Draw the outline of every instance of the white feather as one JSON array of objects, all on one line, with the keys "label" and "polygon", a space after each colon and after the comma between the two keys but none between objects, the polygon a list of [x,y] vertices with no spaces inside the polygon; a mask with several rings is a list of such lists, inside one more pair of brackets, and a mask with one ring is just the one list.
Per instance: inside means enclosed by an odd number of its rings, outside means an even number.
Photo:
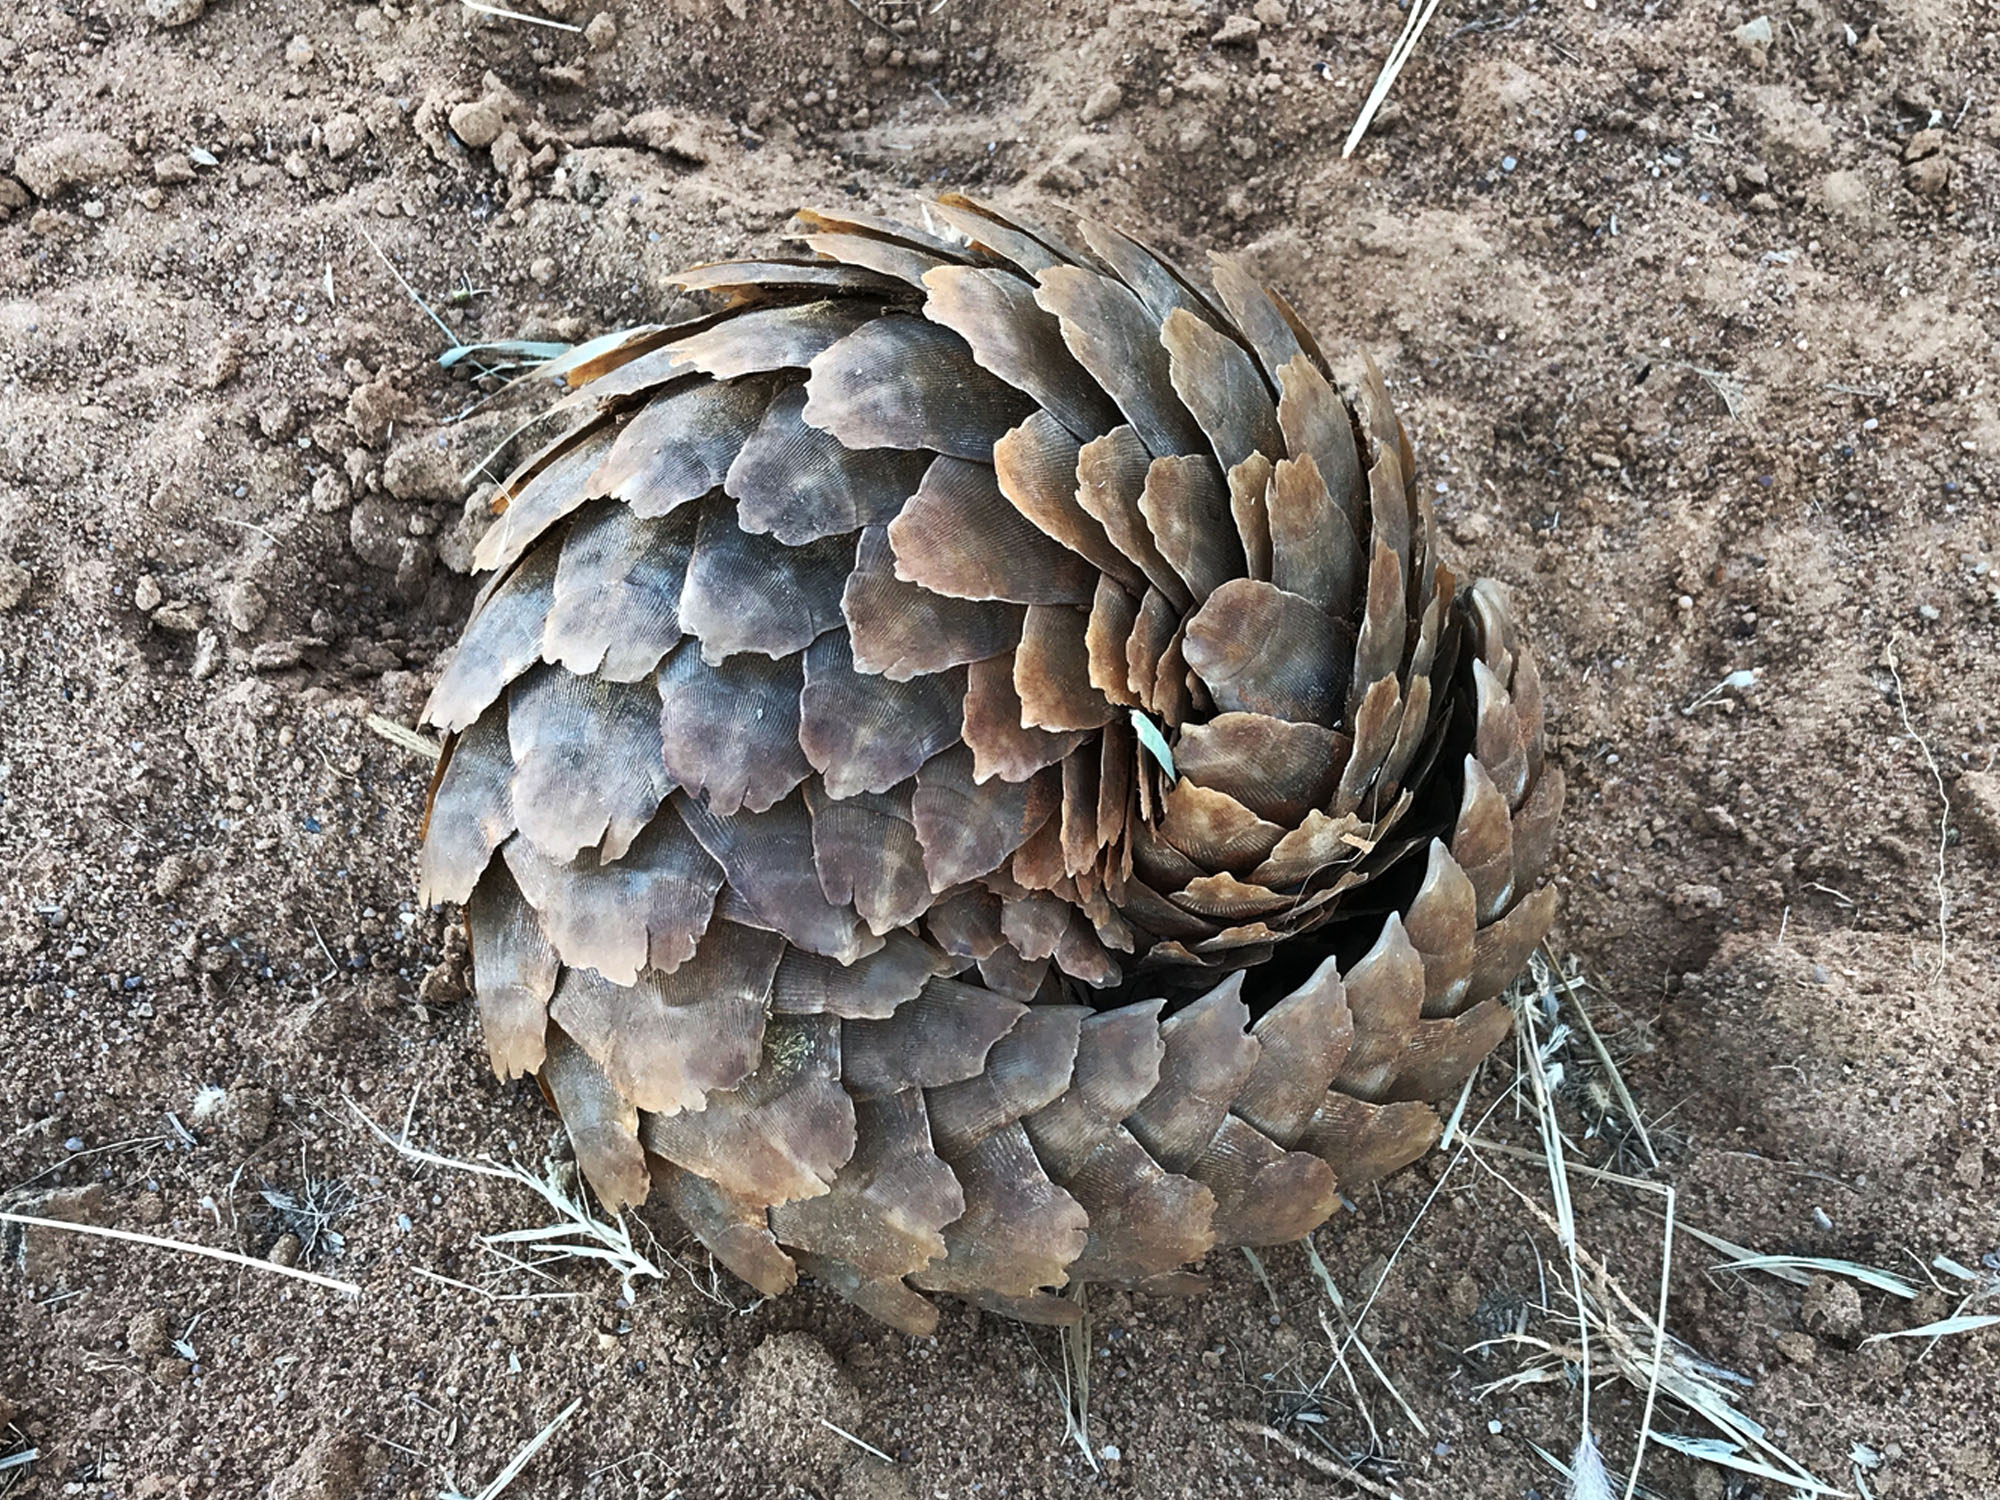
[{"label": "white feather", "polygon": [[1570,1500],[1614,1500],[1614,1492],[1592,1435],[1586,1430],[1573,1456],[1570,1477]]}]

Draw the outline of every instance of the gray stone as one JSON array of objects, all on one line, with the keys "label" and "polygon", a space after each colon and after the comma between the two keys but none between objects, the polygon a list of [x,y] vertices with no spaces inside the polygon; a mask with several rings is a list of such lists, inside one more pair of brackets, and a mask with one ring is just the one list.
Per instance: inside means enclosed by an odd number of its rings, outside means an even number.
[{"label": "gray stone", "polygon": [[402,508],[379,496],[369,496],[357,502],[350,513],[349,525],[350,543],[357,557],[368,566],[394,570],[400,562],[404,542],[409,540],[406,520]]}]

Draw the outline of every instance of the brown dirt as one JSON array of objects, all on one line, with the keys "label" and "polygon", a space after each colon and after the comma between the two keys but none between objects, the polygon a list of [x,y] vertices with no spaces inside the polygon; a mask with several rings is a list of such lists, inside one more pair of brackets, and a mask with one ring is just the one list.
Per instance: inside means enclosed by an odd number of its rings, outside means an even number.
[{"label": "brown dirt", "polygon": [[[1294,1249],[1269,1255],[1270,1295],[1240,1258],[1216,1256],[1205,1302],[1095,1298],[1092,1440],[1119,1453],[1094,1474],[1062,1433],[1048,1339],[956,1308],[933,1342],[890,1335],[822,1292],[718,1306],[699,1255],[635,1295],[583,1267],[557,1275],[570,1300],[491,1302],[413,1272],[481,1279],[474,1233],[543,1222],[520,1189],[412,1167],[365,1134],[347,1099],[442,1149],[544,1159],[558,1135],[536,1096],[488,1078],[445,917],[413,909],[410,870],[425,767],[364,727],[368,712],[409,720],[470,596],[456,469],[501,433],[436,429],[479,398],[364,239],[364,230],[461,338],[574,337],[660,312],[666,269],[769,243],[795,203],[825,198],[896,209],[941,186],[1140,224],[1174,252],[1240,246],[1343,348],[1367,344],[1389,376],[1458,549],[1530,598],[1572,798],[1562,849],[1563,946],[1589,963],[1689,1222],[1761,1250],[1847,1256],[1915,1276],[1934,1255],[1995,1265],[2000,879],[1994,264],[1998,45],[1957,0],[1884,8],[1810,0],[1772,17],[1768,46],[1732,37],[1753,14],[1708,4],[1446,7],[1397,89],[1395,114],[1345,163],[1338,146],[1403,18],[1388,4],[1258,0],[1261,35],[1217,46],[1222,5],[952,0],[901,34],[833,0],[636,0],[594,20],[588,0],[538,0],[585,35],[477,18],[450,3],[304,5],[200,0],[25,0],[0,35],[0,1174],[11,1207],[267,1254],[286,1230],[260,1194],[334,1181],[353,1199],[308,1265],[361,1283],[359,1300],[163,1252],[39,1232],[0,1241],[0,1453],[41,1450],[18,1494],[294,1497],[475,1493],[574,1396],[585,1403],[512,1488],[517,1496],[1315,1494],[1343,1488],[1228,1423],[1265,1421],[1357,1454],[1367,1431],[1336,1375],[1315,1423],[1289,1419],[1330,1364],[1315,1285]],[[1853,1347],[1856,1335],[1950,1312],[1719,1274],[1683,1242],[1671,1320],[1695,1347],[1757,1383],[1742,1399],[1817,1474],[1847,1484],[1852,1443],[1884,1456],[1866,1483],[1881,1498],[2000,1494],[1997,1334]],[[1488,1176],[1462,1165],[1403,1251],[1368,1327],[1428,1434],[1363,1387],[1404,1494],[1521,1495],[1559,1487],[1526,1445],[1572,1446],[1577,1393],[1560,1383],[1474,1400],[1517,1356],[1464,1352],[1528,1297],[1554,1245]],[[1374,1192],[1319,1237],[1350,1298],[1401,1237],[1442,1168],[1435,1161]],[[1648,1297],[1660,1233],[1647,1196],[1594,1188],[1578,1198],[1587,1239]],[[1934,752],[1953,809],[1943,862],[1951,960],[1938,972],[1940,795],[1900,712]],[[1638,1423],[1633,1392],[1602,1385],[1595,1418],[1615,1463]],[[1648,1469],[1660,1494],[1721,1497],[1720,1474],[1665,1457]],[[827,1436],[824,1415],[895,1457],[892,1469]]]}]

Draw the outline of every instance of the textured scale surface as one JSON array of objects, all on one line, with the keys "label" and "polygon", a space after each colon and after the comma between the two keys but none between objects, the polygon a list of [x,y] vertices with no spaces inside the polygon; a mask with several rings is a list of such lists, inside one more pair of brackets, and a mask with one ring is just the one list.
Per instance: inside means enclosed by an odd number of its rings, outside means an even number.
[{"label": "textured scale surface", "polygon": [[1554,919],[1554,889],[1540,882],[1564,790],[1545,754],[1539,674],[1497,583],[1461,584],[1444,562],[1410,447],[1373,365],[1347,395],[1290,307],[1222,256],[1200,278],[1106,225],[1081,226],[1084,247],[954,196],[911,227],[857,214],[802,214],[804,257],[694,268],[680,279],[716,309],[683,323],[611,334],[553,364],[568,427],[502,485],[477,561],[492,573],[426,714],[446,734],[420,867],[425,899],[465,903],[480,1016],[495,1070],[539,1077],[595,1193],[612,1209],[657,1199],[744,1281],[771,1295],[807,1273],[899,1329],[929,1332],[939,1292],[1027,1320],[1066,1321],[1072,1281],[1183,1290],[1186,1265],[1214,1247],[1290,1241],[1434,1143],[1445,1101],[1509,1028],[1500,995]]}]

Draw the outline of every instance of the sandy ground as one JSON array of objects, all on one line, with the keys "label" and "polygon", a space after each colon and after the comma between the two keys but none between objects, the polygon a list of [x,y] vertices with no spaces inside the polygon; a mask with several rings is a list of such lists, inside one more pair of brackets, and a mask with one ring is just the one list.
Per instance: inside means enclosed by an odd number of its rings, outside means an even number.
[{"label": "sandy ground", "polygon": [[[1500,1155],[1434,1160],[1369,1194],[1318,1237],[1351,1312],[1395,1256],[1364,1333],[1408,1411],[1360,1364],[1351,1390],[1329,1351],[1329,1303],[1298,1250],[1213,1260],[1206,1300],[1093,1299],[1090,1464],[1064,1434],[1054,1342],[956,1308],[926,1342],[890,1335],[818,1291],[757,1305],[665,1225],[629,1298],[603,1266],[497,1274],[473,1237],[550,1221],[523,1187],[415,1165],[368,1134],[357,1108],[439,1150],[544,1163],[560,1136],[538,1096],[488,1077],[449,916],[413,907],[411,854],[427,767],[365,722],[411,719],[465,608],[480,509],[456,478],[506,433],[469,368],[439,369],[450,340],[578,337],[663,311],[667,269],[772,243],[794,205],[817,200],[899,209],[942,187],[1136,224],[1178,253],[1245,248],[1343,351],[1366,344],[1388,374],[1456,549],[1529,600],[1571,788],[1559,944],[1599,978],[1591,1002],[1664,1159],[1655,1174],[1605,1115],[1605,1077],[1574,1047],[1560,1106],[1582,1159],[1676,1183],[1680,1221],[1761,1251],[1865,1261],[1916,1282],[1919,1298],[1711,1270],[1719,1255],[1681,1235],[1668,1321],[1813,1474],[1881,1498],[2000,1495],[1999,1332],[1862,1343],[1952,1313],[2000,1276],[2000,879],[1995,183],[2000,45],[1969,4],[1808,1],[1772,14],[1681,0],[1446,5],[1361,150],[1339,146],[1404,18],[1392,5],[1329,0],[1213,5],[799,0],[516,0],[575,31],[476,17],[454,3],[25,0],[0,31],[0,1207],[269,1256],[360,1285],[360,1296],[154,1249],[0,1226],[0,1465],[0,1495],[348,1497],[479,1494],[528,1438],[578,1400],[510,1496],[1216,1496],[1352,1492],[1243,1425],[1266,1426],[1407,1496],[1556,1494],[1561,1484],[1531,1448],[1573,1449],[1581,1396],[1556,1239],[1493,1173],[1547,1200],[1537,1166]],[[1658,1195],[1579,1180],[1583,1243],[1650,1307],[1662,1243]],[[1790,1491],[1667,1454],[1647,1463],[1653,1492],[1702,1500]],[[1591,1420],[1614,1466],[1629,1460],[1641,1402],[1597,1353]],[[1516,1328],[1570,1352],[1565,1378],[1479,1395],[1536,1351],[1474,1344]],[[1498,1058],[1471,1104],[1476,1118],[1515,1080]],[[1506,1103],[1486,1133],[1529,1140]],[[1669,1404],[1659,1429],[1702,1430]]]}]

